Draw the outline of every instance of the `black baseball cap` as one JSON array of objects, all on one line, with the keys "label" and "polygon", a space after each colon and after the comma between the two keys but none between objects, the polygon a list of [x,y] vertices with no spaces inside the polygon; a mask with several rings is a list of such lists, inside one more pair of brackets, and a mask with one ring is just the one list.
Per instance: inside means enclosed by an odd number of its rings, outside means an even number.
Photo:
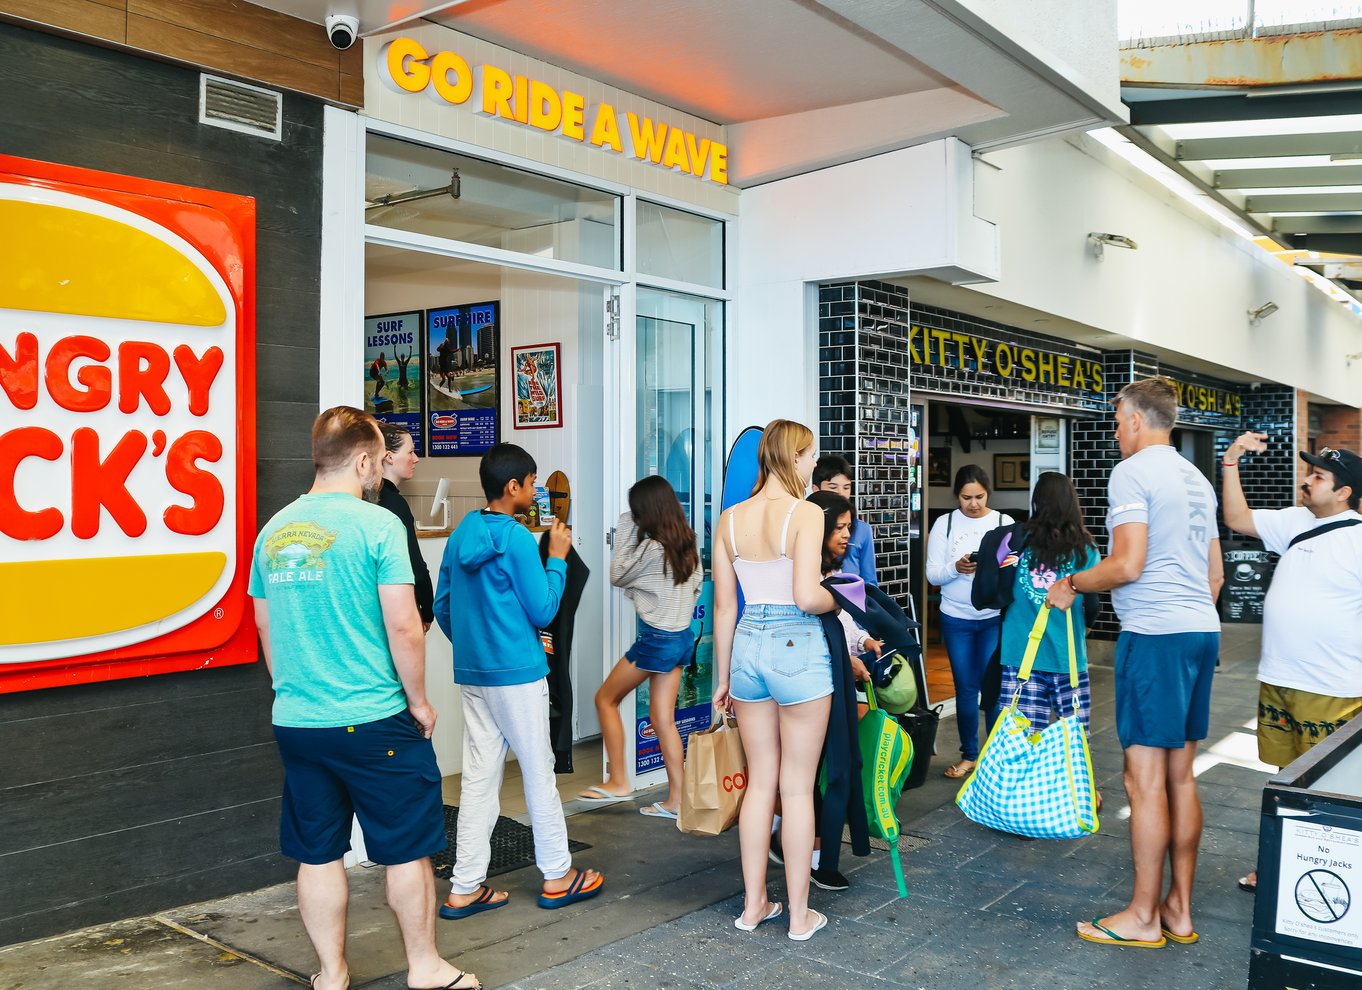
[{"label": "black baseball cap", "polygon": [[1305,451],[1300,451],[1300,457],[1315,468],[1332,472],[1336,477],[1335,487],[1350,486],[1355,494],[1362,494],[1362,457],[1349,450],[1323,447],[1318,454],[1312,454]]}]

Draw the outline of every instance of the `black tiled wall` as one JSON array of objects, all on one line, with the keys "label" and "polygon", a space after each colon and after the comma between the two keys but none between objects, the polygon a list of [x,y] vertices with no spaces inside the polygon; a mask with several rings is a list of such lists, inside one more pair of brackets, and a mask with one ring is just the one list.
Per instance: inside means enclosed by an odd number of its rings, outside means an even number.
[{"label": "black tiled wall", "polygon": [[881,589],[903,602],[909,596],[910,466],[908,431],[910,419],[908,294],[905,288],[881,282],[866,281],[821,286],[819,298],[820,451],[840,454],[852,462],[858,514],[871,527],[876,547],[876,563]]}]

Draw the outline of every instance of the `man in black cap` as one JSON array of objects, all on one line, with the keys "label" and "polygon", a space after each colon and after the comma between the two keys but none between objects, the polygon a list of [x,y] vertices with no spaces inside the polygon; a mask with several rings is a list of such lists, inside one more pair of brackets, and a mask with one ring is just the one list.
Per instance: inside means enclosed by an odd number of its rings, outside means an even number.
[{"label": "man in black cap", "polygon": [[[1264,604],[1257,735],[1260,760],[1283,768],[1362,711],[1362,605],[1362,515],[1357,512],[1362,495],[1362,458],[1352,451],[1328,448],[1299,454],[1312,470],[1301,485],[1301,506],[1275,510],[1251,509],[1245,499],[1237,465],[1244,454],[1266,451],[1267,434],[1249,432],[1240,436],[1227,450],[1222,461],[1224,481],[1223,506],[1225,523],[1236,532],[1261,539],[1268,550],[1281,555]],[[1256,892],[1256,873],[1239,880],[1240,889]]]}]

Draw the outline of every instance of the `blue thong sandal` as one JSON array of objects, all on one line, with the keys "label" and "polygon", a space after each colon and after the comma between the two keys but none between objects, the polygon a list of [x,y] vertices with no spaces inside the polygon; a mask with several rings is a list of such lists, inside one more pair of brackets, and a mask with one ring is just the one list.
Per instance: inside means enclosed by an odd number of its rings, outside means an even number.
[{"label": "blue thong sandal", "polygon": [[480,885],[478,897],[468,904],[462,907],[455,907],[446,902],[439,909],[439,917],[449,920],[457,920],[467,918],[477,914],[506,906],[509,902],[509,896],[495,901],[497,892],[485,885]]},{"label": "blue thong sandal", "polygon": [[555,910],[596,896],[603,887],[604,877],[599,872],[591,882],[587,880],[588,870],[576,869],[576,875],[570,885],[564,890],[560,892],[543,891],[536,902],[541,908]]}]

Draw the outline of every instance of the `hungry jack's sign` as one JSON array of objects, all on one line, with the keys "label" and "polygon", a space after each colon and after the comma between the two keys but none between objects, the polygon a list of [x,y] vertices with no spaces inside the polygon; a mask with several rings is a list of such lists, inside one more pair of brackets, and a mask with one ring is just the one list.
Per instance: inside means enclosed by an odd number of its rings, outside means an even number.
[{"label": "hungry jack's sign", "polygon": [[254,627],[246,618],[245,571],[254,531],[254,420],[253,377],[254,201],[249,198],[0,156],[0,586],[0,692],[248,662],[257,659]]}]

